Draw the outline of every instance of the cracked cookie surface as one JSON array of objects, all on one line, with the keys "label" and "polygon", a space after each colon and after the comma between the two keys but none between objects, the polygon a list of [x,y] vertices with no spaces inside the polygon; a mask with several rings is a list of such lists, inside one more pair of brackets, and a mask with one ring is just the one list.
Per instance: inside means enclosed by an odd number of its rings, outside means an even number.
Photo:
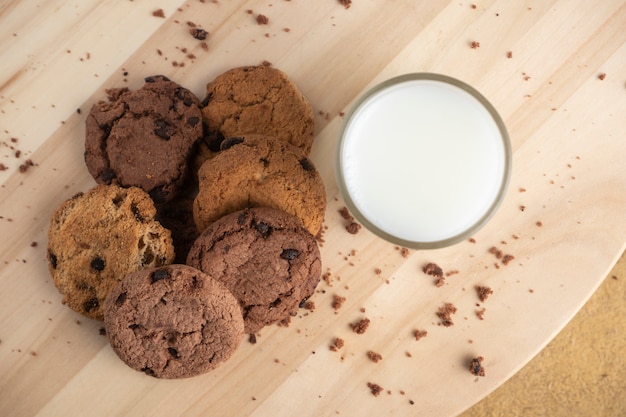
[{"label": "cracked cookie surface", "polygon": [[286,142],[257,134],[225,139],[221,145],[222,150],[213,158],[206,161],[198,172],[199,192],[194,201],[193,210],[194,221],[200,232],[224,215],[249,207],[271,207],[283,210],[299,219],[311,234],[317,235],[321,228],[324,218],[326,206],[326,192],[321,176],[313,164],[300,149]]},{"label": "cracked cookie surface", "polygon": [[140,269],[168,264],[174,260],[174,250],[170,232],[154,219],[156,211],[153,203],[148,194],[136,187],[124,188],[114,185],[99,185],[84,193],[79,193],[59,206],[52,216],[48,234],[47,258],[49,271],[56,286],[63,296],[63,303],[86,317],[103,320],[103,303],[109,291],[127,274]]},{"label": "cracked cookie surface", "polygon": [[207,84],[207,93],[202,111],[204,121],[208,127],[209,134],[200,143],[200,154],[199,158],[203,161],[219,151],[219,143],[225,138],[249,134],[261,134],[275,137],[279,140],[286,141],[299,148],[309,155],[314,137],[314,113],[308,101],[293,82],[289,80],[286,74],[275,68],[261,65],[234,68],[220,75]]},{"label": "cracked cookie surface", "polygon": [[199,100],[188,90],[162,76],[146,77],[144,86],[132,92],[125,88],[107,90],[109,101],[101,101],[93,105],[86,120],[85,161],[90,173],[99,184],[115,183],[125,186],[137,186],[147,191],[156,203],[168,201],[174,196],[185,179],[189,157],[194,145],[203,136],[202,119]]},{"label": "cracked cookie surface", "polygon": [[105,326],[107,335],[114,351],[131,368],[157,378],[187,378],[205,373],[215,368],[231,356],[242,341],[244,326],[240,308],[235,298],[225,286],[201,271],[186,265],[174,264],[162,267],[148,269],[129,274],[110,293],[105,302]]},{"label": "cracked cookie surface", "polygon": [[321,259],[316,239],[303,226],[297,218],[277,209],[259,207],[236,212],[221,218],[204,231],[192,246],[187,259],[187,264],[202,270],[223,283],[237,298],[242,309],[246,333],[255,333],[264,326],[287,319],[296,313],[300,304],[313,294],[321,275]]}]

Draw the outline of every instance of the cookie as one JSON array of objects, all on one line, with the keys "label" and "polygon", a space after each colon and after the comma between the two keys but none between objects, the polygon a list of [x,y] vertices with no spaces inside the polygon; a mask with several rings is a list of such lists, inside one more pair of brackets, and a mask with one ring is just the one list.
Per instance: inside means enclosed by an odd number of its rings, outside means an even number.
[{"label": "cookie", "polygon": [[79,313],[94,319],[103,320],[102,305],[110,289],[129,273],[145,268],[170,264],[175,257],[170,232],[154,220],[155,207],[148,194],[136,187],[124,188],[114,185],[99,185],[84,193],[79,193],[59,206],[52,216],[49,229],[47,255],[49,271],[57,288],[63,296],[63,303]]},{"label": "cookie", "polygon": [[92,107],[86,119],[85,160],[89,172],[100,185],[114,183],[124,186],[137,186],[148,192],[155,202],[159,203],[171,200],[183,182],[187,173],[188,160],[195,144],[203,136],[202,117],[199,100],[188,90],[162,76],[146,77],[144,86],[132,92],[125,88],[108,90],[110,101],[100,101]]},{"label": "cookie", "polygon": [[305,229],[300,221],[295,217],[277,209],[261,207],[243,210],[224,216],[203,231],[190,250],[187,260],[187,264],[202,270],[223,283],[238,299],[243,312],[246,333],[255,333],[267,325],[287,319],[296,314],[299,305],[313,294],[321,275],[321,258],[315,237]]},{"label": "cookie", "polygon": [[224,285],[197,269],[184,265],[175,264],[163,267],[146,269],[129,274],[111,291],[104,304],[104,319],[106,332],[113,350],[131,368],[157,378],[187,378],[205,373],[215,368],[231,356],[242,341],[244,325],[241,312],[237,301]]},{"label": "cookie", "polygon": [[289,80],[286,74],[273,67],[263,65],[234,68],[220,75],[208,84],[206,88],[207,93],[202,111],[204,121],[208,128],[208,134],[200,143],[200,159],[208,158],[218,151],[220,142],[225,138],[250,134],[261,134],[275,137],[279,140],[288,142],[301,149],[307,156],[310,152],[314,137],[314,113],[308,101],[293,82]]},{"label": "cookie", "polygon": [[199,184],[199,192],[194,202],[193,209],[194,219],[198,230],[202,231],[210,224],[226,214],[249,207],[274,207],[285,211],[299,218],[310,233],[316,236],[321,229],[326,207],[326,197],[325,188],[320,175],[314,165],[300,149],[286,142],[259,135],[249,135],[244,137],[229,138],[222,142],[222,150],[213,158],[206,161],[198,172]]}]

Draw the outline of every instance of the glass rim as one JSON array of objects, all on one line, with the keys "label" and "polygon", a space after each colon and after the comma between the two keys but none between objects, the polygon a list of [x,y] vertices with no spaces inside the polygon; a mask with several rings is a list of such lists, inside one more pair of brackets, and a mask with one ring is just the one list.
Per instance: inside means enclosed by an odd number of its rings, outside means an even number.
[{"label": "glass rim", "polygon": [[[376,235],[394,244],[413,249],[435,249],[450,246],[470,237],[483,227],[493,216],[500,206],[506,194],[510,180],[512,168],[512,151],[509,134],[502,119],[492,104],[478,91],[466,83],[455,78],[442,74],[426,72],[416,72],[397,76],[386,80],[369,89],[358,99],[347,113],[341,127],[335,153],[335,169],[337,184],[341,195],[348,209],[358,222]],[[463,231],[443,239],[431,241],[420,241],[401,238],[383,230],[374,224],[358,209],[351,196],[345,180],[343,166],[343,145],[345,141],[347,131],[352,122],[353,118],[369,99],[389,88],[406,82],[419,80],[436,81],[456,87],[468,93],[480,103],[487,111],[497,126],[503,147],[504,155],[504,164],[500,186],[495,198],[483,215]]]}]

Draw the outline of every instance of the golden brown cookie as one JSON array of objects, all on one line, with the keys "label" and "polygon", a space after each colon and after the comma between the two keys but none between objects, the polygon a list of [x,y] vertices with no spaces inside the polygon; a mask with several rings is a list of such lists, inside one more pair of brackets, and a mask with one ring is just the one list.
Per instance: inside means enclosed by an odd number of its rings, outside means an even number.
[{"label": "golden brown cookie", "polygon": [[100,101],[92,107],[86,121],[86,133],[84,158],[89,171],[96,181],[101,184],[115,183],[124,186],[137,186],[148,192],[157,204],[173,199],[187,174],[187,166],[194,144],[203,136],[202,119],[199,100],[188,90],[163,76],[146,77],[144,86],[134,91],[123,89],[108,90],[110,101]]},{"label": "golden brown cookie", "polygon": [[199,171],[199,192],[193,204],[193,215],[197,228],[201,231],[224,215],[249,207],[270,207],[280,209],[298,218],[312,235],[317,235],[321,228],[325,213],[326,203],[325,187],[320,175],[314,165],[300,149],[286,142],[269,137],[257,135],[229,138],[222,142],[222,150],[213,158],[206,161]]},{"label": "golden brown cookie", "polygon": [[174,251],[170,232],[154,220],[155,212],[154,204],[147,193],[137,187],[125,188],[114,185],[99,185],[85,193],[80,193],[63,203],[53,214],[48,235],[49,240],[47,254],[49,270],[55,284],[64,297],[62,302],[86,317],[103,320],[102,305],[110,289],[129,273],[145,268],[169,264],[174,260]]},{"label": "golden brown cookie", "polygon": [[201,271],[186,265],[175,264],[162,267],[146,269],[129,274],[111,290],[104,304],[104,319],[107,336],[115,353],[131,368],[157,378],[186,378],[202,374],[215,368],[231,356],[240,344],[244,333],[242,313],[236,299],[224,285]]},{"label": "golden brown cookie", "polygon": [[286,74],[273,67],[263,65],[234,68],[218,76],[206,86],[207,93],[202,111],[203,119],[208,128],[208,135],[200,142],[199,159],[202,161],[212,156],[219,151],[219,144],[225,138],[250,134],[262,134],[275,137],[279,140],[288,142],[303,150],[307,156],[310,152],[314,137],[314,113],[308,101],[293,82],[289,80]]},{"label": "golden brown cookie", "polygon": [[265,326],[287,319],[296,314],[299,305],[313,294],[321,275],[321,261],[319,249],[315,237],[305,229],[297,218],[281,210],[264,207],[259,207],[239,211],[222,217],[205,229],[192,246],[187,259],[187,264],[199,269],[225,284],[238,300],[243,312],[246,333],[255,333]]}]

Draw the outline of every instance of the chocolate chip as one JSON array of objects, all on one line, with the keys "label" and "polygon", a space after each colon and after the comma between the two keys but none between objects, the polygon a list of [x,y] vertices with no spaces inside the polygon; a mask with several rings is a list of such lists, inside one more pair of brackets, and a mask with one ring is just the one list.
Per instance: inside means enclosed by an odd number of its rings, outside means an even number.
[{"label": "chocolate chip", "polygon": [[201,103],[201,107],[206,107],[211,99],[212,98],[212,94],[209,94],[203,99]]},{"label": "chocolate chip", "polygon": [[166,141],[170,139],[172,133],[172,129],[170,125],[166,121],[158,119],[154,121],[155,126],[154,133],[162,139],[166,140]]},{"label": "chocolate chip", "polygon": [[170,274],[168,270],[166,269],[156,269],[151,275],[151,283],[154,283],[161,280],[168,278],[170,278]]},{"label": "chocolate chip", "polygon": [[152,376],[154,377],[156,374],[152,369],[148,367],[145,367],[140,370],[143,372],[147,375]]},{"label": "chocolate chip", "polygon": [[167,349],[169,353],[173,358],[178,359],[180,357],[178,352],[175,348],[169,347]]},{"label": "chocolate chip", "polygon": [[56,269],[57,267],[57,256],[53,253],[50,250],[48,254],[49,256],[50,263],[53,269]]},{"label": "chocolate chip", "polygon": [[283,259],[290,261],[296,259],[299,255],[299,251],[295,249],[285,249],[281,252],[280,257]]},{"label": "chocolate chip", "polygon": [[145,78],[144,81],[147,83],[153,83],[159,80],[166,81],[170,81],[170,79],[163,75],[156,75],[154,76],[150,76]]},{"label": "chocolate chip", "polygon": [[178,88],[176,92],[176,97],[183,101],[183,104],[188,107],[190,107],[193,103],[193,99],[192,99],[188,90],[182,88]]},{"label": "chocolate chip", "polygon": [[127,298],[127,294],[126,292],[122,292],[117,298],[115,302],[116,306],[120,306],[125,302]]},{"label": "chocolate chip", "polygon": [[239,225],[243,225],[245,223],[248,216],[248,212],[246,211],[242,211],[238,216],[237,222]]},{"label": "chocolate chip", "polygon": [[128,328],[132,330],[142,327],[138,324],[134,323],[128,326]]},{"label": "chocolate chip", "polygon": [[200,40],[206,40],[208,33],[206,30],[200,28],[194,27],[189,30],[190,33],[195,39]]},{"label": "chocolate chip", "polygon": [[263,238],[268,238],[270,235],[272,231],[272,227],[266,223],[262,222],[258,223],[254,222],[253,227],[260,233]]},{"label": "chocolate chip", "polygon": [[98,271],[103,271],[105,268],[105,260],[99,257],[96,257],[91,261],[90,266],[93,270]]},{"label": "chocolate chip", "polygon": [[263,166],[267,168],[269,165],[269,160],[265,158],[260,158],[260,160],[259,160],[263,165]]},{"label": "chocolate chip", "polygon": [[83,304],[83,307],[86,312],[89,312],[94,309],[99,307],[99,301],[95,298],[91,298]]},{"label": "chocolate chip", "polygon": [[220,150],[224,150],[228,149],[237,144],[244,142],[244,139],[240,137],[233,137],[225,139],[221,142],[220,146]]},{"label": "chocolate chip", "polygon": [[100,178],[104,183],[109,184],[116,176],[115,172],[109,168],[105,168],[100,174]]},{"label": "chocolate chip", "polygon": [[[202,138],[203,141],[212,152],[219,152],[220,150],[221,144],[225,139],[223,135],[219,132],[210,132]],[[203,122],[203,127],[204,131],[208,131],[208,127]]]},{"label": "chocolate chip", "polygon": [[192,126],[194,126],[198,124],[199,120],[199,118],[197,117],[190,117],[187,121],[187,125]]},{"label": "chocolate chip", "polygon": [[144,219],[140,212],[138,208],[135,204],[131,204],[131,211],[132,211],[134,215],[136,220],[139,222],[144,222]]},{"label": "chocolate chip", "polygon": [[307,158],[301,158],[299,162],[303,169],[307,171],[314,171],[315,169],[315,168],[311,161]]},{"label": "chocolate chip", "polygon": [[304,298],[303,298],[299,304],[299,308],[303,308],[305,307],[307,302],[309,298],[310,297],[306,297]]}]

